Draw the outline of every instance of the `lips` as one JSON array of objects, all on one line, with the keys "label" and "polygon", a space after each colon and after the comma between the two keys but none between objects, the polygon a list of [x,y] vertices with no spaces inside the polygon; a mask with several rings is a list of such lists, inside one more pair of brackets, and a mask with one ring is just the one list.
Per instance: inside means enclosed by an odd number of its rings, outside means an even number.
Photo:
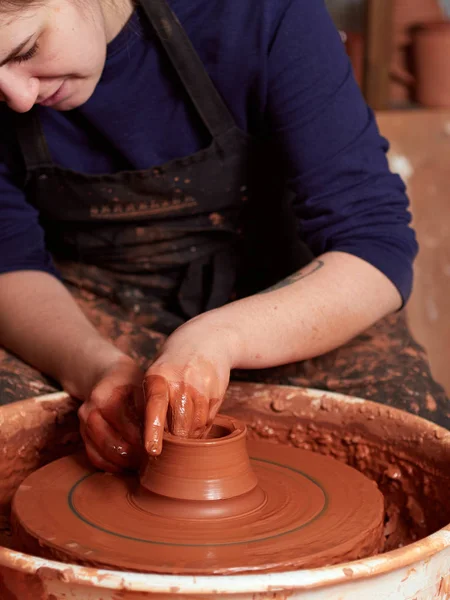
[{"label": "lips", "polygon": [[61,91],[64,81],[54,92],[46,97],[42,100],[38,100],[38,104],[45,106],[51,105],[52,104],[56,101],[60,91]]}]

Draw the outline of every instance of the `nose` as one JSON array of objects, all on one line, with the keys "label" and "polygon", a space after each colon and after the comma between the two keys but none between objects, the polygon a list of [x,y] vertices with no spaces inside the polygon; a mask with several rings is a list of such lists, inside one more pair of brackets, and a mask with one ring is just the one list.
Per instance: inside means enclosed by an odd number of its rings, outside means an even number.
[{"label": "nose", "polygon": [[27,74],[8,72],[7,69],[0,71],[0,100],[5,101],[12,110],[21,113],[29,111],[33,106],[37,99],[39,91],[39,79],[25,75]]}]

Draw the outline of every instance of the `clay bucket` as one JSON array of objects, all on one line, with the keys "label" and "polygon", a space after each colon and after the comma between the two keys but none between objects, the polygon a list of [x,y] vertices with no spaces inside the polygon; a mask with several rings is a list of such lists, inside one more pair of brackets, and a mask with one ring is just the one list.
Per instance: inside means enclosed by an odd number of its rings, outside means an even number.
[{"label": "clay bucket", "polygon": [[415,32],[414,39],[414,53],[416,73],[416,94],[418,102],[425,106],[433,108],[450,108],[450,22],[439,22],[424,25]]},{"label": "clay bucket", "polygon": [[[231,384],[223,411],[247,422],[250,436],[327,453],[356,467],[377,480],[385,495],[391,516],[388,526],[397,531],[404,529],[405,546],[371,558],[325,568],[266,574],[209,577],[149,575],[88,568],[41,559],[7,549],[7,536],[0,537],[0,600],[142,600],[146,598],[232,598],[236,600],[262,598],[298,598],[310,600],[449,600],[450,594],[450,521],[450,432],[416,417],[363,400],[319,391],[259,384]],[[76,403],[62,393],[33,399],[0,408],[0,531],[5,530],[12,495],[25,476],[43,464],[73,451],[79,442],[77,431]],[[403,496],[399,491],[399,480],[408,493]]]}]

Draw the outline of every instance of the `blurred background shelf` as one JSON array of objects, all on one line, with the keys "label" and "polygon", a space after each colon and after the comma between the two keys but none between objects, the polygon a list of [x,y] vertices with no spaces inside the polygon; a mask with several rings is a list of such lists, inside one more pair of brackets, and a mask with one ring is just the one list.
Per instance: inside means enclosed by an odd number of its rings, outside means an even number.
[{"label": "blurred background shelf", "polygon": [[450,395],[450,115],[449,109],[440,110],[422,109],[418,110],[381,111],[377,113],[377,121],[382,134],[389,140],[391,148],[389,154],[391,169],[401,175],[407,186],[413,217],[413,221],[420,247],[419,254],[415,263],[415,276],[413,293],[407,307],[408,322],[417,341],[426,348],[434,376]]},{"label": "blurred background shelf", "polygon": [[[377,111],[396,108],[405,109],[416,106],[437,107],[450,107],[450,63],[443,64],[450,51],[450,0],[326,0],[327,7],[342,37],[353,65],[357,80],[369,104]],[[449,22],[448,28],[439,29],[432,24]],[[418,33],[425,28],[426,34]]]},{"label": "blurred background shelf", "polygon": [[352,63],[356,78],[369,105],[375,110],[380,131],[390,142],[389,159],[392,171],[399,173],[407,185],[414,225],[420,247],[419,254],[415,264],[415,281],[412,296],[407,308],[408,321],[415,337],[427,350],[434,376],[446,389],[450,396],[450,40],[450,0],[326,0],[327,7],[341,35]]}]

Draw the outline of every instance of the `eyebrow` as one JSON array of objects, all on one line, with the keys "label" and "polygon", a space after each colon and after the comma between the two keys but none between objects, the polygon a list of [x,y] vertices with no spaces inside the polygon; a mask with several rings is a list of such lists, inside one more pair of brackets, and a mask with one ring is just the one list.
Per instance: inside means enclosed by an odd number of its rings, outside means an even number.
[{"label": "eyebrow", "polygon": [[19,55],[20,53],[33,37],[34,34],[30,36],[24,41],[14,48],[4,60],[0,62],[0,67],[4,66],[5,65]]}]

